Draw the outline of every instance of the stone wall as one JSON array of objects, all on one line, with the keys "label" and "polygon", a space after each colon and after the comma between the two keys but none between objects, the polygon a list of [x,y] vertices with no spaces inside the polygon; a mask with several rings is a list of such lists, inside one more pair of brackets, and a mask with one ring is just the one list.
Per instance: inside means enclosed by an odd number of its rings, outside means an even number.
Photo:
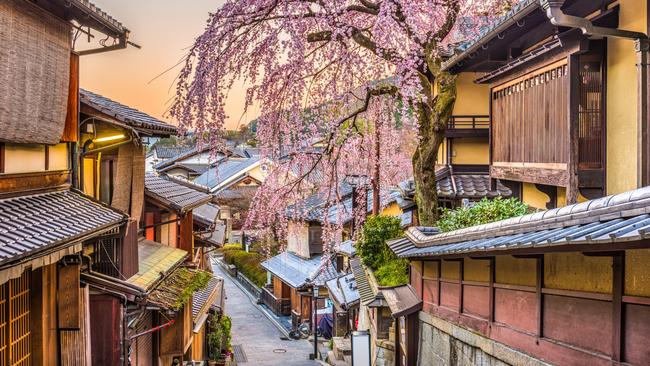
[{"label": "stone wall", "polygon": [[531,357],[525,354],[451,323],[422,312],[420,312],[420,339],[418,359],[418,366],[463,366],[467,365],[488,366],[504,366],[508,365],[525,366],[536,366],[549,365],[542,361]]}]

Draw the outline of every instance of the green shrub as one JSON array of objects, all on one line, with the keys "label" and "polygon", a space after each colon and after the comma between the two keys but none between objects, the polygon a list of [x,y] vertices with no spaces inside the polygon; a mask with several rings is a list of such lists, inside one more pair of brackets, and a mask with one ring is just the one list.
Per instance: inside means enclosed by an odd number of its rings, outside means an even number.
[{"label": "green shrub", "polygon": [[379,216],[370,216],[365,222],[362,235],[356,246],[357,250],[357,255],[362,259],[364,264],[373,270],[378,282],[382,286],[395,286],[408,283],[408,262],[397,257],[387,245],[385,241],[396,238],[402,235],[401,223],[399,218],[391,216]]},{"label": "green shrub", "polygon": [[210,314],[208,321],[208,325],[207,341],[209,357],[214,360],[221,359],[222,357],[222,351],[230,352],[231,348],[231,341],[232,337],[231,332],[231,319],[226,315],[222,315],[219,319],[217,316]]},{"label": "green shrub", "polygon": [[225,246],[223,251],[224,257],[224,261],[228,264],[232,264],[243,274],[259,287],[263,287],[266,283],[267,277],[266,271],[259,264],[264,260],[264,256],[255,252],[247,252],[241,249],[241,247],[237,248],[226,248]]},{"label": "green shrub", "polygon": [[493,199],[489,199],[485,198],[470,207],[464,207],[452,210],[443,208],[441,217],[437,223],[437,227],[443,232],[446,232],[472,226],[501,220],[526,214],[528,211],[528,206],[515,198],[504,199],[500,197]]},{"label": "green shrub", "polygon": [[409,282],[408,271],[408,262],[407,260],[395,257],[380,266],[374,273],[377,280],[381,286],[398,286]]},{"label": "green shrub", "polygon": [[387,240],[399,237],[402,233],[400,219],[392,216],[380,216],[372,216],[368,217],[364,225],[361,239],[356,243],[357,253],[363,260],[364,264],[374,270],[376,270],[395,254],[386,245]]}]

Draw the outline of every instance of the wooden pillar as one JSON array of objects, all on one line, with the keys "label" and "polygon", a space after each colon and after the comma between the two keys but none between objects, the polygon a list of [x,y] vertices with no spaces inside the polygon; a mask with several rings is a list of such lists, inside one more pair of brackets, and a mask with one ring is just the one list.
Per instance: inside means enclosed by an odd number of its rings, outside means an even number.
[{"label": "wooden pillar", "polygon": [[57,365],[59,358],[57,321],[57,305],[56,301],[57,283],[57,271],[56,264],[51,264],[32,271],[30,295],[31,306],[30,311],[32,364],[37,365]]},{"label": "wooden pillar", "polygon": [[441,274],[442,268],[442,260],[440,259],[436,262],[438,262],[438,270],[437,289],[437,306],[440,306],[441,304],[441,288],[442,272]]},{"label": "wooden pillar", "polygon": [[461,258],[459,261],[459,314],[462,314],[464,306],[463,307],[464,300],[463,295],[463,291],[464,269],[464,259]]},{"label": "wooden pillar", "polygon": [[537,337],[542,339],[543,335],[543,316],[544,306],[543,299],[544,301],[542,290],[544,286],[544,256],[540,255],[536,260],[537,267],[536,272],[536,284],[537,306]]},{"label": "wooden pillar", "polygon": [[569,147],[567,161],[567,178],[566,201],[567,205],[573,204],[577,202],[578,192],[578,134],[579,88],[579,74],[580,64],[578,55],[572,55],[568,57],[568,94],[569,98],[568,109],[568,135]]},{"label": "wooden pillar", "polygon": [[622,358],[624,341],[623,342],[624,334],[623,328],[624,320],[624,308],[622,300],[624,289],[625,254],[625,253],[621,252],[613,256],[612,261],[613,290],[612,305],[612,360],[621,362]]},{"label": "wooden pillar", "polygon": [[193,230],[193,218],[192,211],[189,211],[180,221],[180,239],[179,248],[185,250],[190,254],[188,258],[191,261],[194,255]]},{"label": "wooden pillar", "polygon": [[489,272],[490,270],[489,277],[489,308],[488,321],[490,325],[494,322],[495,304],[495,296],[494,283],[496,282],[495,273],[495,257],[491,257],[489,260]]},{"label": "wooden pillar", "polygon": [[406,366],[416,366],[417,364],[419,340],[419,311],[411,314],[406,317],[406,346],[407,351],[406,358]]}]

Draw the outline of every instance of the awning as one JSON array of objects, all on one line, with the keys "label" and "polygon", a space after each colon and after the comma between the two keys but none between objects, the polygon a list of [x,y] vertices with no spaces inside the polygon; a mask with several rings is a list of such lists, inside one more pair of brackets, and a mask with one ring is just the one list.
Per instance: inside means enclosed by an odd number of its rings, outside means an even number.
[{"label": "awning", "polygon": [[338,308],[342,308],[346,310],[359,303],[360,299],[359,293],[354,275],[350,273],[328,281],[327,280],[326,285],[330,298]]},{"label": "awning", "polygon": [[75,191],[64,190],[46,193],[0,199],[0,266],[6,267],[0,271],[0,283],[19,276],[28,265],[34,268],[57,261],[65,255],[79,252],[83,241],[102,234],[124,223],[128,216],[102,203],[98,202]]},{"label": "awning", "polygon": [[414,289],[411,285],[407,284],[405,285],[390,287],[380,287],[379,292],[383,297],[384,301],[391,311],[392,316],[396,318],[414,313],[420,311],[422,308],[422,303]]},{"label": "awning", "polygon": [[439,234],[436,229],[412,227],[407,230],[405,237],[388,243],[389,247],[401,258],[421,257],[432,257],[449,255],[492,254],[507,251],[511,252],[524,250],[533,251],[562,246],[580,246],[580,250],[589,249],[589,245],[632,242],[650,238],[650,187],[644,187],[636,190],[554,209]]},{"label": "awning", "polygon": [[309,259],[305,259],[289,252],[283,252],[261,263],[262,267],[293,288],[300,288],[308,285],[307,281],[320,286],[327,281],[338,276],[334,265],[330,256],[324,258],[321,256],[316,256]]},{"label": "awning", "polygon": [[140,287],[143,291],[147,291],[160,280],[162,275],[175,268],[183,262],[188,254],[186,251],[157,243],[149,240],[141,240],[138,244],[139,268],[138,272],[127,280],[130,284]]}]

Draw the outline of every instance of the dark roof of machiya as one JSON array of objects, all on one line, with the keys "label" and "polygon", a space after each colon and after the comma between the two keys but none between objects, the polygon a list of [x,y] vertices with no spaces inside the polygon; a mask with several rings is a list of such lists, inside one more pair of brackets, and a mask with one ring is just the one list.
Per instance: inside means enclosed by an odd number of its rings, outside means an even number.
[{"label": "dark roof of machiya", "polygon": [[194,221],[199,223],[205,226],[209,226],[217,222],[219,215],[220,207],[212,203],[208,203],[197,207],[193,209],[193,215]]},{"label": "dark roof of machiya", "polygon": [[212,196],[208,194],[171,180],[167,177],[159,176],[150,173],[145,175],[145,191],[146,195],[175,210],[180,212],[184,212],[212,201]]},{"label": "dark roof of machiya", "polygon": [[219,310],[223,310],[221,300],[223,298],[222,294],[223,290],[223,279],[219,277],[213,276],[209,281],[207,287],[195,292],[192,297],[192,316],[195,323],[201,315],[207,313],[212,308],[216,308]]},{"label": "dark roof of machiya", "polygon": [[594,244],[614,244],[650,238],[650,186],[635,190],[550,210],[544,211],[486,224],[474,226],[440,234],[436,229],[412,227],[406,231],[406,237],[389,242],[391,248],[400,258],[454,255],[460,255],[489,252],[498,254],[498,251],[530,249],[543,249],[556,246],[569,246],[580,245],[582,251]]},{"label": "dark roof of machiya", "polygon": [[175,169],[179,169],[187,171],[190,174],[196,176],[200,175],[206,172],[210,168],[210,164],[192,163],[184,163],[176,163],[167,166],[161,169],[156,169],[160,172],[168,172]]},{"label": "dark roof of machiya", "polygon": [[293,288],[300,288],[309,285],[308,281],[320,286],[325,284],[325,282],[338,276],[334,265],[330,256],[324,257],[319,255],[308,259],[303,258],[289,252],[284,252],[272,257],[261,263],[262,267],[274,275]]},{"label": "dark roof of machiya", "polygon": [[48,2],[53,3],[61,7],[66,9],[65,16],[66,20],[76,20],[84,27],[88,26],[112,37],[118,37],[124,34],[128,34],[129,30],[124,25],[92,3],[87,0],[48,0]]},{"label": "dark roof of machiya", "polygon": [[393,317],[397,318],[402,316],[411,314],[422,309],[422,301],[414,289],[410,284],[391,287],[380,287],[379,290],[383,299],[390,310]]},{"label": "dark roof of machiya", "polygon": [[0,199],[0,264],[33,255],[52,247],[84,239],[85,237],[98,234],[124,222],[127,216],[102,203],[98,202],[75,191],[64,190],[46,193]]},{"label": "dark roof of machiya", "polygon": [[127,126],[145,134],[164,135],[168,135],[177,134],[177,127],[160,120],[140,111],[95,93],[80,88],[79,93],[81,103],[89,106],[111,117]]},{"label": "dark roof of machiya", "polygon": [[355,258],[350,261],[351,268],[356,282],[360,298],[361,304],[366,304],[372,301],[375,297],[376,291],[370,283],[368,276],[364,268],[360,258]]},{"label": "dark roof of machiya", "polygon": [[330,297],[335,303],[347,309],[356,304],[360,298],[355,279],[353,274],[349,273],[330,280],[325,283]]},{"label": "dark roof of machiya", "polygon": [[[493,198],[499,196],[508,197],[512,195],[512,191],[507,187],[497,180],[497,191],[490,190],[490,177],[486,174],[455,174],[448,166],[444,166],[436,170],[437,193],[438,197],[448,199],[468,199]],[[403,194],[403,198],[411,200],[415,193],[415,184],[412,178],[400,183],[399,188]]]},{"label": "dark roof of machiya", "polygon": [[515,22],[523,18],[540,7],[540,0],[521,0],[506,14],[496,19],[488,26],[483,28],[478,35],[465,42],[462,43],[456,48],[457,54],[446,61],[442,65],[443,70],[448,70],[455,65],[463,60],[471,54],[480,48],[482,44],[496,37]]}]

